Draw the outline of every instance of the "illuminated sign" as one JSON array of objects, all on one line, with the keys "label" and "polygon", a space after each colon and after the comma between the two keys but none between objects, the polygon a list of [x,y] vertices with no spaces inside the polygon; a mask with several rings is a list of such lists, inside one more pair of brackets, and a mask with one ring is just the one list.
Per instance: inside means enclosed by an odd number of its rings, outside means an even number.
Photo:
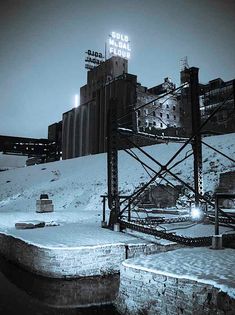
[{"label": "illuminated sign", "polygon": [[128,36],[116,32],[112,32],[109,38],[108,46],[109,50],[109,54],[111,55],[123,57],[123,58],[128,59],[130,58],[130,53],[131,51],[130,46],[130,42]]},{"label": "illuminated sign", "polygon": [[104,58],[103,54],[95,51],[89,50],[86,52],[87,56],[85,59],[85,68],[90,70],[94,68],[95,66],[99,65],[104,62]]}]

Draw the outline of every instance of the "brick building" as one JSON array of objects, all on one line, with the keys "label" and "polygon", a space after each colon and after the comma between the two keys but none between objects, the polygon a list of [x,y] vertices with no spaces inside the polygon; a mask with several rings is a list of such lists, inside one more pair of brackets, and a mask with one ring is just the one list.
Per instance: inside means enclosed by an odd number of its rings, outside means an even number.
[{"label": "brick building", "polygon": [[[138,110],[137,111],[137,121],[138,131],[147,131],[152,133],[171,127],[177,128],[181,126],[180,116],[179,105],[176,94],[163,96],[166,93],[174,90],[175,86],[169,78],[165,78],[163,83],[152,88],[147,89],[147,88],[137,84],[137,101],[136,108],[144,104],[149,103],[150,104]],[[154,99],[161,97],[158,101]]]},{"label": "brick building", "polygon": [[[204,128],[202,129],[204,134],[221,134],[235,132],[235,105],[234,101],[235,95],[235,80],[232,80],[225,82],[220,78],[218,78],[210,81],[206,84],[199,83],[199,97],[201,116],[201,123],[205,122],[213,112],[221,106],[221,109],[217,111],[215,115],[209,119]],[[191,119],[191,109],[189,93],[189,88],[185,87],[181,92],[179,99],[181,115],[181,121],[183,129],[185,134],[190,135],[192,126]],[[185,68],[180,72],[181,84],[189,81],[189,69]]]}]

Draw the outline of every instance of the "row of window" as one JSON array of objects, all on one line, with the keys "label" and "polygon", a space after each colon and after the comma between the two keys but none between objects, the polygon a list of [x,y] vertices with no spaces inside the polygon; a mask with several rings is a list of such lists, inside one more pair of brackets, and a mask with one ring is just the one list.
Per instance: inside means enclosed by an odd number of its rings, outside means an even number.
[{"label": "row of window", "polygon": [[[151,122],[145,121],[144,126],[145,127],[150,127],[148,128],[154,127],[158,126],[157,125],[156,121]],[[164,123],[160,122],[159,126],[160,128],[167,127],[168,125]],[[139,127],[143,126],[141,124],[141,122],[142,121],[138,120],[138,127]],[[173,126],[174,127],[176,127],[175,123]]]},{"label": "row of window", "polygon": [[[152,116],[155,117],[158,117],[158,116],[157,116],[156,116],[156,112],[154,112],[156,111],[152,112]],[[163,117],[163,113],[161,112],[160,111],[159,116],[159,117],[161,117],[162,118]],[[166,114],[166,118],[169,119],[170,117],[170,115],[168,114]],[[176,115],[175,116],[174,114],[173,119],[176,120]],[[138,112],[138,117],[140,117],[139,110]]]},{"label": "row of window", "polygon": [[[150,115],[154,116],[155,118],[157,114],[157,113],[158,112],[154,111],[148,109],[144,109],[143,112],[145,116]],[[139,117],[141,116],[141,112],[140,108],[137,112],[138,117]],[[172,107],[175,112],[176,107],[174,106]],[[161,118],[162,117],[162,113],[160,113]],[[169,105],[167,105],[168,107],[166,108],[169,108]]]},{"label": "row of window", "polygon": [[[157,126],[157,122],[155,121],[150,122],[147,120],[144,121],[144,126],[146,127]],[[163,127],[163,125],[167,126],[167,124],[163,122],[160,122],[159,126],[162,127]],[[138,126],[140,127],[142,124],[140,120],[138,120]],[[176,126],[175,124],[174,126]]]}]

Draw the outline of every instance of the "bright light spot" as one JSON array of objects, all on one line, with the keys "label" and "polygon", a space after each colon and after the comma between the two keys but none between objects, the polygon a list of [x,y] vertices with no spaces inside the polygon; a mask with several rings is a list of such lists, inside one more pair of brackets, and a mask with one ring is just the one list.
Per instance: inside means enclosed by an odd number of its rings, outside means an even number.
[{"label": "bright light spot", "polygon": [[115,32],[111,32],[111,36],[110,36],[108,44],[109,44],[109,51],[110,55],[119,56],[130,60],[131,52],[129,37],[128,36],[120,33]]},{"label": "bright light spot", "polygon": [[192,206],[191,211],[191,215],[192,219],[196,220],[200,220],[202,218],[203,214],[202,210],[201,209],[194,206]]},{"label": "bright light spot", "polygon": [[78,107],[79,103],[79,96],[77,93],[75,96],[75,102],[74,107]]}]

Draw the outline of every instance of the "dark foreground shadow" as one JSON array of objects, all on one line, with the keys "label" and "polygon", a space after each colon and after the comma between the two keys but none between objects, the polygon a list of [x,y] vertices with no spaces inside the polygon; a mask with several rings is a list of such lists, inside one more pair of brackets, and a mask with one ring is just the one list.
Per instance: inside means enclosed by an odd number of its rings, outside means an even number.
[{"label": "dark foreground shadow", "polygon": [[114,315],[118,314],[112,305],[112,303],[118,291],[119,283],[119,276],[117,275],[98,277],[81,278],[70,280],[65,280],[46,278],[32,274],[22,269],[0,257],[0,314],[9,315],[19,314],[26,315],[42,315],[46,314],[77,315],[91,315],[95,314]]}]

